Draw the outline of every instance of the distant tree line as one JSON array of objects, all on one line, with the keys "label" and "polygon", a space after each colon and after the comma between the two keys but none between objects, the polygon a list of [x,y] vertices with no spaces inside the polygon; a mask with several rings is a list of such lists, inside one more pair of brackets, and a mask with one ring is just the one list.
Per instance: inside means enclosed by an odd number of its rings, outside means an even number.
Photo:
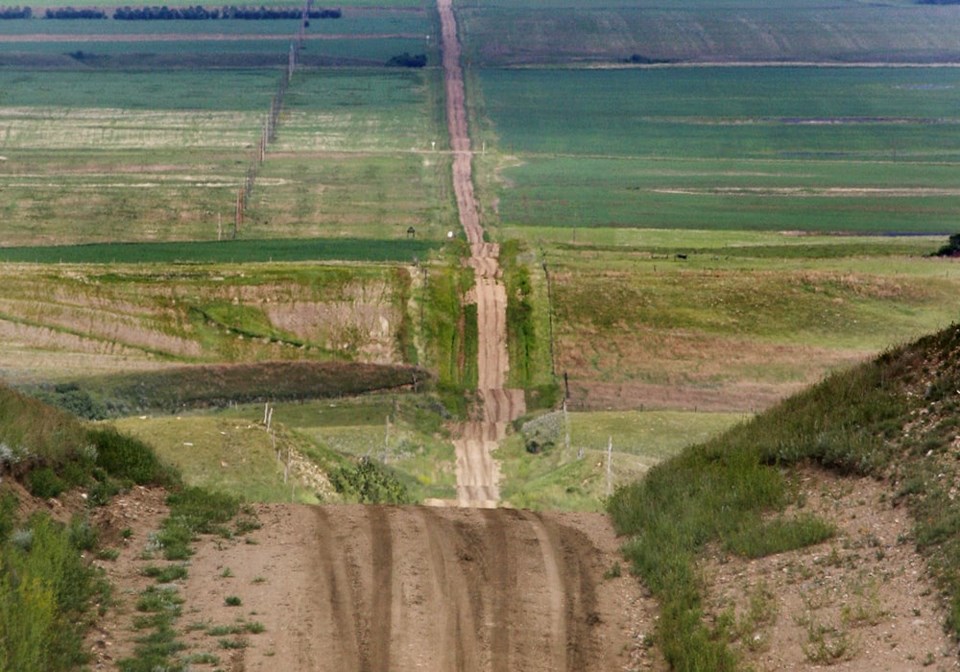
[{"label": "distant tree line", "polygon": [[664,64],[673,62],[672,60],[668,59],[651,58],[643,55],[634,53],[628,58],[623,61],[632,64],[640,64],[644,65],[653,64]]},{"label": "distant tree line", "polygon": [[[254,8],[230,6],[222,9],[221,14],[224,19],[263,20],[284,19],[300,19],[302,15],[302,10],[298,8],[268,8],[264,7]],[[342,13],[340,9],[318,9],[309,11],[307,19],[336,19],[341,18]]]},{"label": "distant tree line", "polygon": [[403,52],[405,53],[395,56],[394,56],[387,61],[386,66],[392,67],[423,68],[427,62],[427,58],[426,54],[419,54],[411,56],[408,52]]},{"label": "distant tree line", "polygon": [[220,15],[220,9],[209,10],[199,5],[195,7],[170,8],[166,6],[158,7],[132,7],[126,6],[115,10],[113,16],[115,20],[131,21],[136,20],[200,20],[217,19]]},{"label": "distant tree line", "polygon": [[953,5],[960,4],[960,0],[917,0],[917,4],[932,5]]},{"label": "distant tree line", "polygon": [[107,14],[102,10],[91,8],[82,8],[78,9],[71,7],[63,7],[65,8],[47,9],[43,18],[50,19],[105,19]]},{"label": "distant tree line", "polygon": [[30,7],[18,7],[6,8],[0,9],[0,19],[28,19],[32,17],[32,11]]},{"label": "distant tree line", "polygon": [[[127,6],[113,10],[112,17],[116,20],[134,21],[163,20],[209,20],[220,19],[253,20],[301,19],[303,15],[301,8],[225,6],[221,8],[208,8],[198,5],[193,7],[141,6],[133,7]],[[47,9],[44,14],[45,19],[105,19],[109,15],[102,9],[63,7],[55,9]],[[31,7],[0,8],[0,19],[30,19],[33,15]],[[311,9],[308,13],[307,19],[339,19],[342,15],[341,9]]]}]

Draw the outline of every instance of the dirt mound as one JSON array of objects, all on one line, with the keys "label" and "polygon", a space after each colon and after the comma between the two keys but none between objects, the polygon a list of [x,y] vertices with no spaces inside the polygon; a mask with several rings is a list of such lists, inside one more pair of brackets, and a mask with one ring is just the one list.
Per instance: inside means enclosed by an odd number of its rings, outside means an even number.
[{"label": "dirt mound", "polygon": [[617,541],[606,518],[595,514],[541,514],[511,510],[436,509],[423,507],[344,506],[319,507],[270,505],[258,511],[264,527],[251,535],[257,543],[204,541],[195,557],[183,592],[194,621],[227,624],[239,614],[224,604],[226,595],[240,596],[245,616],[248,612],[266,627],[231,662],[235,670],[329,670],[534,671],[635,669],[639,666],[660,666],[643,644],[652,628],[652,606],[642,597],[636,580],[612,569],[618,560]]}]

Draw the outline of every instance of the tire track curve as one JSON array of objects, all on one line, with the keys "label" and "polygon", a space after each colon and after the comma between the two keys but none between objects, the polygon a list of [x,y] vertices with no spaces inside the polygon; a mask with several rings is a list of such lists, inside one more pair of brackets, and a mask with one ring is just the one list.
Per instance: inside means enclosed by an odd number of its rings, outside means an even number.
[{"label": "tire track curve", "polygon": [[[623,625],[628,606],[642,602],[639,585],[631,578],[604,579],[604,572],[619,558],[614,535],[605,516],[581,514],[577,525],[568,524],[562,514],[496,509],[364,506],[354,505],[319,507],[270,505],[262,507],[272,523],[253,533],[259,544],[236,543],[229,548],[199,555],[188,581],[217,576],[227,553],[234,577],[232,586],[219,579],[218,587],[225,591],[244,585],[243,602],[265,626],[264,635],[253,637],[240,655],[245,672],[429,671],[434,672],[609,672],[630,667],[641,636]],[[220,622],[227,614],[198,612],[197,619]],[[205,602],[211,610],[223,609],[223,597]]]}]

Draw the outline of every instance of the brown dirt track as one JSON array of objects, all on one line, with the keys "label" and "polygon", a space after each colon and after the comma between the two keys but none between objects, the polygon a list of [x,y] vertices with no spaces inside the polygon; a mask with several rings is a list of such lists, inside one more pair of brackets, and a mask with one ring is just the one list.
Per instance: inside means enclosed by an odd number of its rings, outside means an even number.
[{"label": "brown dirt track", "polygon": [[[642,644],[652,625],[652,606],[638,596],[637,581],[628,575],[604,580],[604,575],[618,558],[617,542],[604,518],[598,515],[423,507],[319,506],[263,506],[258,513],[264,527],[253,535],[258,544],[231,541],[227,547],[212,539],[203,543],[192,563],[185,591],[194,621],[225,624],[242,615],[265,624],[265,633],[249,637],[248,646],[232,658],[232,670],[321,670],[370,672],[415,670],[484,672],[621,670],[656,662]],[[242,612],[223,605],[228,594],[243,598]],[[198,635],[191,647],[214,645],[210,638]],[[225,566],[231,569],[230,578],[222,578]]]}]

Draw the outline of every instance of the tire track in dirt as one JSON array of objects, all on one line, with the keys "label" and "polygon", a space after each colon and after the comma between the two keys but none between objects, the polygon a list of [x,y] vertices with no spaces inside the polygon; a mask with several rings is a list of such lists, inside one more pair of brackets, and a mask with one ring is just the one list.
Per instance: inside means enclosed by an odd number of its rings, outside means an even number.
[{"label": "tire track in dirt", "polygon": [[483,405],[481,420],[466,423],[459,428],[459,437],[456,441],[457,506],[493,508],[499,503],[499,467],[491,455],[506,432],[506,424],[525,412],[524,391],[504,389],[509,362],[506,338],[506,293],[498,263],[499,245],[485,242],[472,182],[472,154],[467,122],[461,52],[451,0],[437,0],[441,22],[442,60],[445,83],[448,128],[453,154],[453,181],[460,221],[470,245],[471,257],[464,262],[475,271],[475,286],[472,294],[477,304],[478,338],[478,388],[480,401]]},{"label": "tire track in dirt", "polygon": [[[195,620],[216,623],[235,617],[223,604],[225,595],[241,594],[245,605],[265,627],[264,634],[251,637],[240,662],[247,672],[430,670],[434,672],[606,672],[630,667],[641,637],[653,624],[628,622],[626,606],[641,601],[639,585],[630,577],[604,580],[604,572],[618,557],[616,542],[605,516],[580,513],[577,525],[567,523],[563,514],[431,507],[337,506],[320,507],[267,505],[258,514],[268,524],[251,534],[257,543],[208,539],[196,555],[184,591]],[[233,569],[228,582],[221,575],[224,564]],[[194,605],[192,595],[204,597]]]}]

